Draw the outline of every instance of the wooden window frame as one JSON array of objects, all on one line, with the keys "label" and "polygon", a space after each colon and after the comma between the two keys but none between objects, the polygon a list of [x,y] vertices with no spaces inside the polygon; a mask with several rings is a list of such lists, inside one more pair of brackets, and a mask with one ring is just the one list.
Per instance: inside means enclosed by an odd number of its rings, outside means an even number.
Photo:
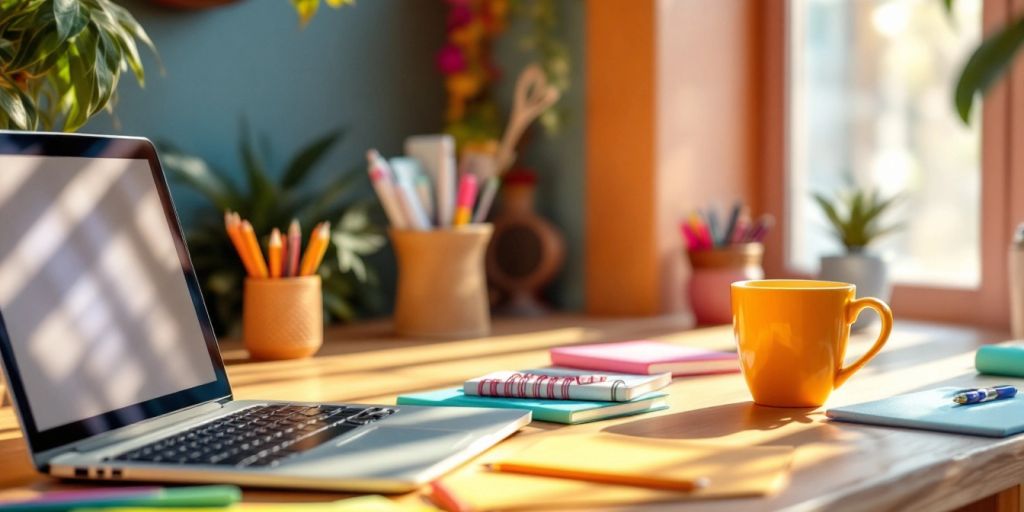
[{"label": "wooden window frame", "polygon": [[[1024,65],[1017,63],[1006,78],[991,89],[982,103],[981,212],[981,284],[975,289],[946,288],[935,286],[895,284],[891,302],[896,315],[900,317],[974,324],[1005,328],[1009,322],[1009,304],[1007,255],[1015,220],[1024,220],[1024,172],[1013,173],[1013,169],[1024,169],[1024,147],[1011,142],[1024,135]],[[765,211],[776,216],[781,226],[787,226],[789,102],[788,0],[767,0],[761,3],[761,24],[758,36],[762,43],[760,150],[762,166],[759,178],[761,194],[760,204]],[[766,244],[765,267],[769,277],[807,277],[788,267],[788,229],[778,229],[769,235]],[[985,0],[983,19],[985,33],[1004,26],[1015,12],[1024,13],[1024,0]]]}]

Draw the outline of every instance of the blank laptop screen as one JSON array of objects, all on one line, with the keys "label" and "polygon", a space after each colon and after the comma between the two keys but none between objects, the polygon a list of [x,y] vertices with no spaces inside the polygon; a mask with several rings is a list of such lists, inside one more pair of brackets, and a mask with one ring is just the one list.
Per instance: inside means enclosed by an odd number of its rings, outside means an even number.
[{"label": "blank laptop screen", "polygon": [[217,380],[215,371],[150,167],[145,159],[93,158],[0,155],[0,306],[33,417],[40,431],[67,424]]}]

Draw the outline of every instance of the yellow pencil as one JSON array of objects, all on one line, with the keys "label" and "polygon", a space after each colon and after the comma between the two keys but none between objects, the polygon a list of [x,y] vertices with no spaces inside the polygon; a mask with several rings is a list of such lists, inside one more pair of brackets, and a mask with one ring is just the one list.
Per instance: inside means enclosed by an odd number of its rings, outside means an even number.
[{"label": "yellow pencil", "polygon": [[320,223],[313,229],[305,252],[300,267],[300,276],[310,276],[315,272],[318,265],[317,256],[322,253],[321,245],[326,245],[326,235],[323,230],[325,223]]},{"label": "yellow pencil", "polygon": [[276,227],[272,231],[268,245],[268,256],[270,277],[275,279],[282,277],[283,263],[283,255],[284,249],[280,231]]},{"label": "yellow pencil", "polygon": [[320,237],[322,241],[315,256],[314,262],[312,267],[311,274],[316,272],[316,271],[320,266],[329,247],[330,243],[330,222],[324,222],[320,229],[321,232]]},{"label": "yellow pencil", "polygon": [[247,274],[251,276],[255,275],[255,273],[251,260],[248,256],[248,251],[240,232],[240,221],[235,213],[229,211],[225,213],[225,227],[230,240],[243,264]]},{"label": "yellow pencil", "polygon": [[264,278],[268,278],[268,270],[260,247],[253,228],[251,224],[248,220],[243,220],[241,224],[241,231],[254,266],[255,272],[255,277]]}]

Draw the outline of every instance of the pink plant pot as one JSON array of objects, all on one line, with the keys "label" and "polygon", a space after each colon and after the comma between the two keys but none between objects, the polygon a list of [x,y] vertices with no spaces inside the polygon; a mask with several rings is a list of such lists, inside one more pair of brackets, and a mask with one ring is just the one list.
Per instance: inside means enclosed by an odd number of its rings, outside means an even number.
[{"label": "pink plant pot", "polygon": [[689,251],[688,255],[692,268],[692,274],[687,288],[689,301],[698,324],[707,325],[732,324],[731,291],[730,285],[736,281],[764,279],[764,272],[762,267],[763,247],[760,243],[749,243],[708,250]]}]

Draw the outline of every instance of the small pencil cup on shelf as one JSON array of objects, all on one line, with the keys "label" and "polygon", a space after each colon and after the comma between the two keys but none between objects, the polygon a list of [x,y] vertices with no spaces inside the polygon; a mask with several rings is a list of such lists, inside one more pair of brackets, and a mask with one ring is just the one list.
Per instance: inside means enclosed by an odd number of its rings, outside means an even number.
[{"label": "small pencil cup on shelf", "polygon": [[688,286],[688,297],[698,324],[710,325],[717,324],[727,324],[732,322],[731,284],[738,281],[764,279],[762,261],[764,249],[761,243],[751,242],[710,249],[690,250],[688,254],[692,269],[692,273]]},{"label": "small pencil cup on shelf", "polygon": [[320,275],[315,275],[274,279],[246,278],[243,301],[243,341],[252,358],[264,360],[300,359],[312,356],[319,350],[323,342],[323,307]]},{"label": "small pencil cup on shelf", "polygon": [[400,335],[415,338],[466,338],[484,336],[490,332],[489,300],[484,263],[485,253],[493,231],[492,224],[469,224],[453,228],[426,230],[389,230],[398,264],[398,282],[394,318],[396,331]]}]

